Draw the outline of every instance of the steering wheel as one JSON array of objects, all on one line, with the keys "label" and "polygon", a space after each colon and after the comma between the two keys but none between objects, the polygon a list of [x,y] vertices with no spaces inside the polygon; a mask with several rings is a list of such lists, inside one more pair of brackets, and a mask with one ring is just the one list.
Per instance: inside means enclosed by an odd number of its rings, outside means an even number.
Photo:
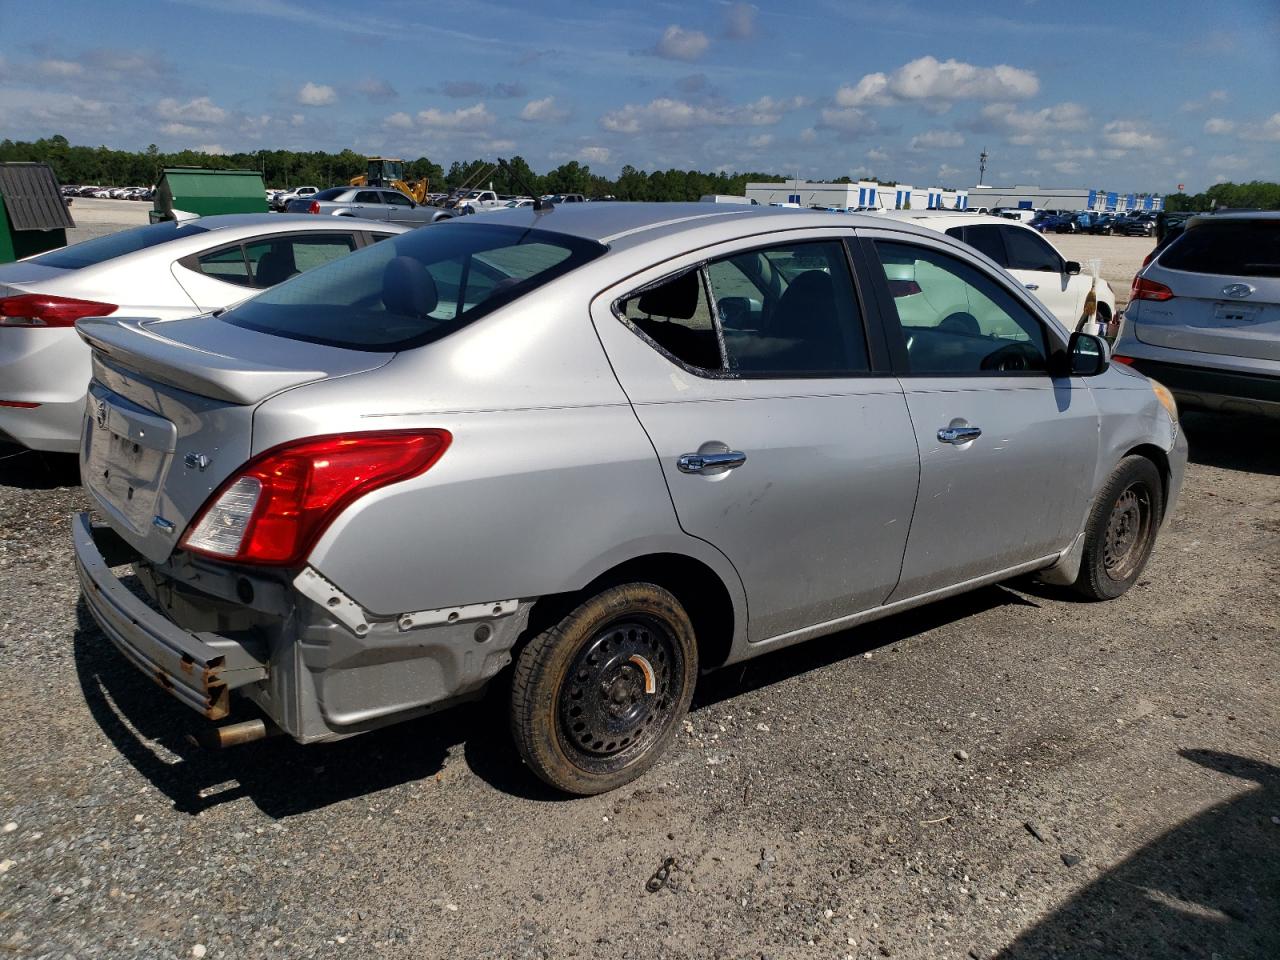
[{"label": "steering wheel", "polygon": [[1032,369],[1030,352],[1035,349],[1028,344],[1020,343],[1012,343],[994,351],[983,358],[980,364],[980,369],[996,371],[1026,371]]}]

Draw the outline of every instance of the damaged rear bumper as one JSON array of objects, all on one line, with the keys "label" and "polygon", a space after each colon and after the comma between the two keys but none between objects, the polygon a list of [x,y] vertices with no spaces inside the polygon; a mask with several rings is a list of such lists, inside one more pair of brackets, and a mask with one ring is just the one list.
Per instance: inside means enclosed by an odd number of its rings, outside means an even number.
[{"label": "damaged rear bumper", "polygon": [[126,546],[107,525],[92,523],[88,514],[81,514],[73,520],[73,536],[77,571],[86,604],[101,629],[126,658],[181,702],[211,719],[221,719],[229,714],[231,690],[266,679],[268,668],[233,641],[183,630],[138,598],[111,573],[111,564],[127,561]]},{"label": "damaged rear bumper", "polygon": [[[239,696],[251,702],[276,725],[302,743],[333,740],[432,712],[480,695],[489,680],[511,662],[511,652],[527,622],[531,602],[507,600],[378,616],[364,609],[308,566],[292,580],[263,578],[246,569],[199,565],[177,554],[164,565],[149,565],[106,524],[94,524],[86,513],[73,520],[76,565],[88,608],[106,636],[131,662],[184,704],[214,721],[227,717]],[[153,605],[136,596],[111,570],[129,562]]]}]

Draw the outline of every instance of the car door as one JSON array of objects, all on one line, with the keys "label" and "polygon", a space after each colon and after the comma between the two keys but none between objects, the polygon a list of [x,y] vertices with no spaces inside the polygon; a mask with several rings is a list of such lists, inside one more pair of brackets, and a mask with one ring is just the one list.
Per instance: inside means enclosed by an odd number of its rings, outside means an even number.
[{"label": "car door", "polygon": [[777,638],[881,604],[896,585],[915,495],[919,459],[900,384],[889,373],[882,339],[869,351],[864,310],[855,289],[843,242],[830,235],[801,240],[790,232],[785,240],[740,242],[656,266],[601,294],[593,303],[592,317],[616,373],[654,447],[682,529],[723,551],[742,577],[750,610],[748,636],[753,642]]},{"label": "car door", "polygon": [[1050,356],[1065,346],[1064,337],[979,262],[933,239],[883,231],[858,231],[868,237],[867,258],[880,266],[875,283],[881,293],[885,328],[919,446],[921,467],[918,496],[895,601],[921,595],[1054,556],[1068,546],[1081,525],[1098,454],[1098,417],[1093,397],[1082,379],[1049,375]]},{"label": "car door", "polygon": [[1092,281],[1091,277],[1067,273],[1064,258],[1034,230],[1016,226],[1001,226],[1008,258],[1007,269],[1070,330],[1075,330],[1083,312],[1085,298]]},{"label": "car door", "polygon": [[387,217],[391,222],[416,225],[421,223],[421,218],[414,215],[415,205],[407,196],[397,190],[383,190],[381,194],[383,203],[387,210]]},{"label": "car door", "polygon": [[361,190],[356,193],[351,208],[356,215],[364,219],[379,220],[385,220],[389,219],[390,208],[384,203],[380,190]]}]

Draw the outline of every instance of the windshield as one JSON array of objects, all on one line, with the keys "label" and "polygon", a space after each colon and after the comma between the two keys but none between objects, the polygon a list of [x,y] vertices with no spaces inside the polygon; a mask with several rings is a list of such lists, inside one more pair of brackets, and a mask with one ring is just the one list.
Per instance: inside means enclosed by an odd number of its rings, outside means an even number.
[{"label": "windshield", "polygon": [[396,351],[433,342],[604,253],[605,248],[596,242],[545,231],[463,221],[444,223],[402,234],[297,276],[221,315],[223,322],[282,337],[359,350]]},{"label": "windshield", "polygon": [[91,266],[170,241],[192,236],[209,231],[205,227],[190,223],[180,224],[170,221],[135,228],[78,243],[33,257],[29,261],[50,267],[66,269],[78,269]]},{"label": "windshield", "polygon": [[1161,266],[1169,269],[1197,273],[1229,276],[1280,277],[1280,218],[1274,219],[1222,220],[1197,224],[1184,232],[1166,250],[1159,260]]}]

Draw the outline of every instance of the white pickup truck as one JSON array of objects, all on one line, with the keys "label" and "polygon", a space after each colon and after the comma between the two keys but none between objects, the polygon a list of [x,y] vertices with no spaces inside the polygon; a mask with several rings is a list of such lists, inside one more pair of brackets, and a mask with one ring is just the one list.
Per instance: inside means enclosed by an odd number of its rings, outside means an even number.
[{"label": "white pickup truck", "polygon": [[474,213],[496,209],[504,207],[505,201],[500,201],[495,191],[483,189],[474,189],[464,192],[445,205],[461,211],[465,208]]}]

